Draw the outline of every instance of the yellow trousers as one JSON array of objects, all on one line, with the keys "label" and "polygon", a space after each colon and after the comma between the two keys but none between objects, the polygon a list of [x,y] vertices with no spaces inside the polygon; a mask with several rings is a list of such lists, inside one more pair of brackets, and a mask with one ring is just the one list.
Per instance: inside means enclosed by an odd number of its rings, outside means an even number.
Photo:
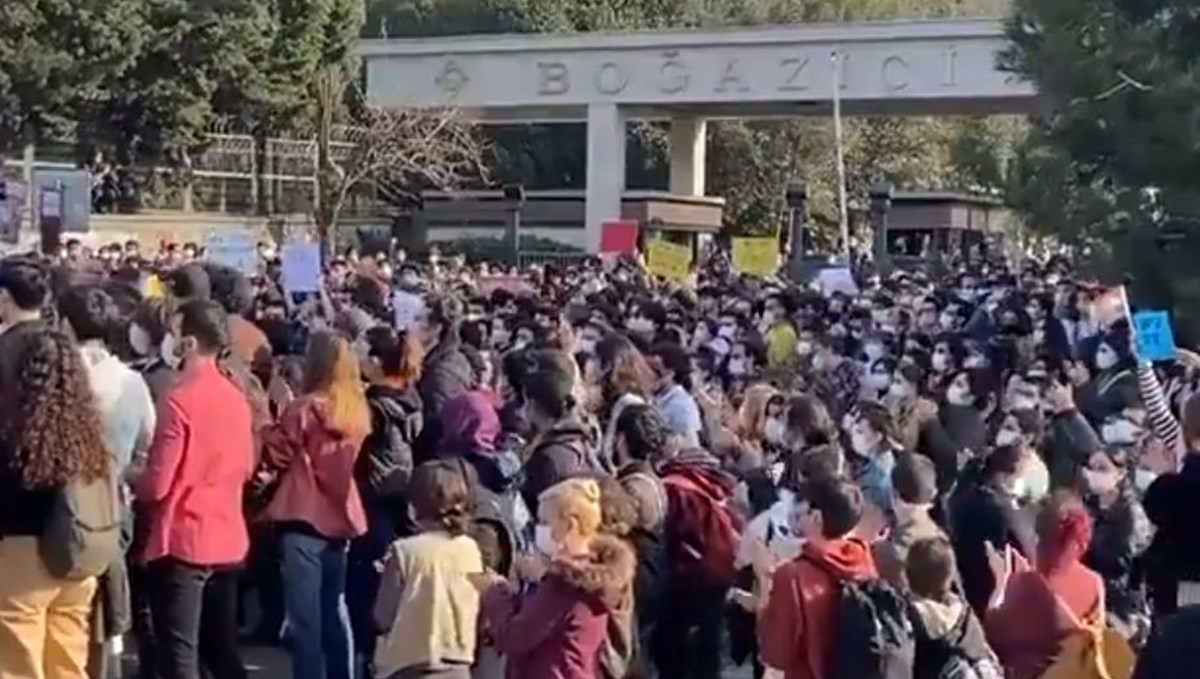
[{"label": "yellow trousers", "polygon": [[79,581],[58,580],[47,572],[40,558],[35,537],[0,537],[0,679],[81,679],[87,676],[88,647],[90,635],[90,614],[96,589],[96,578]]}]

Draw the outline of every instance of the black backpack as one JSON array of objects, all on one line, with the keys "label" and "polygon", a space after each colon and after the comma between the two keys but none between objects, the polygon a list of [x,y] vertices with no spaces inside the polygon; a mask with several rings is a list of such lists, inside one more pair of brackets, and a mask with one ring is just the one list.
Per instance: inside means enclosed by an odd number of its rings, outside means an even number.
[{"label": "black backpack", "polygon": [[914,630],[905,599],[883,580],[842,581],[834,577],[840,592],[838,608],[838,627],[836,632],[830,679],[913,679],[916,647]]}]

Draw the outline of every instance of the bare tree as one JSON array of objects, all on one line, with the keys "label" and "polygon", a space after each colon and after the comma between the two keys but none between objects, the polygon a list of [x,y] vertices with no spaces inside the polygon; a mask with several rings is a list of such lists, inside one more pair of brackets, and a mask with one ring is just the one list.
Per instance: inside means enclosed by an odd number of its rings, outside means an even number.
[{"label": "bare tree", "polygon": [[330,67],[318,75],[315,89],[318,116],[316,135],[316,162],[314,219],[322,245],[327,247],[349,196],[358,187],[373,186],[378,197],[391,204],[402,205],[426,189],[450,190],[469,180],[485,178],[486,172],[483,161],[485,144],[477,126],[455,109],[388,109],[367,107],[348,125],[335,125],[335,119],[350,86],[339,70]]}]

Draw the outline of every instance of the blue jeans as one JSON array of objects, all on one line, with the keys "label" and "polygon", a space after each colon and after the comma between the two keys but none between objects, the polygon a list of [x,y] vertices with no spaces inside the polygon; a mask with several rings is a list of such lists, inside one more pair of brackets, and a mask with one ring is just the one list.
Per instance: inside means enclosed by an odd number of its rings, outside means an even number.
[{"label": "blue jeans", "polygon": [[294,679],[353,679],[354,675],[350,624],[344,596],[347,565],[347,546],[345,541],[332,541],[297,532],[284,532],[281,541],[283,593],[288,623]]}]

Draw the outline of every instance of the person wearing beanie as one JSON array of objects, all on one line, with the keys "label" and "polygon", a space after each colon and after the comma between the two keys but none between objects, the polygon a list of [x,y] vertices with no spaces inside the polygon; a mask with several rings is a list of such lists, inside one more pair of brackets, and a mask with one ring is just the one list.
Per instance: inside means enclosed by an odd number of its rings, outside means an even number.
[{"label": "person wearing beanie", "polygon": [[565,352],[554,350],[534,350],[526,353],[526,372],[521,388],[525,412],[533,436],[525,452],[525,478],[520,492],[531,513],[537,515],[538,498],[544,491],[566,479],[600,471],[596,458],[595,442],[590,431],[577,414],[574,392],[576,369],[572,358]]},{"label": "person wearing beanie", "polygon": [[1011,679],[1035,679],[1041,676],[1054,661],[1063,643],[1083,625],[1090,628],[1105,629],[1104,583],[1099,575],[1080,562],[1091,543],[1092,527],[1090,515],[1079,497],[1070,491],[1060,490],[1051,495],[1037,517],[1037,553],[1033,565],[1010,547],[989,548],[988,559],[996,584],[990,597],[984,621],[988,639]]}]

